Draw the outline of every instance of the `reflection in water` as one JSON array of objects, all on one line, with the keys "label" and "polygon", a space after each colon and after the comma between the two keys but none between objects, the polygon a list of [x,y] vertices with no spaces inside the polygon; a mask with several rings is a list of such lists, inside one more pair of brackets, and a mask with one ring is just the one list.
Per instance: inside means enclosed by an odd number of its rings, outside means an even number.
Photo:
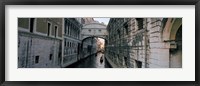
[{"label": "reflection in water", "polygon": [[84,59],[81,60],[67,67],[68,68],[106,68],[110,67],[107,63],[107,62],[104,57],[104,54],[102,53],[98,53],[95,55],[93,55]]}]

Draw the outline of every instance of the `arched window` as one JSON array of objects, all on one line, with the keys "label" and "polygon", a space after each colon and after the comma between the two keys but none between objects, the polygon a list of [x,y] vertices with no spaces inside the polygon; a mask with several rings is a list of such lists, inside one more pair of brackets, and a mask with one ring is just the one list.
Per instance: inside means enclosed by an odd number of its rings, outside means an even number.
[{"label": "arched window", "polygon": [[34,26],[35,18],[30,18],[30,32],[33,33]]}]

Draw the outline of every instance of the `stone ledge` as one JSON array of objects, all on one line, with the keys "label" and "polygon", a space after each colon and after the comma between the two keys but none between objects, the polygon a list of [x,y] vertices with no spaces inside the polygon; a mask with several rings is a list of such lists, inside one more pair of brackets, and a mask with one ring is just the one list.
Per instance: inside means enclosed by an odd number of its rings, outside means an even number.
[{"label": "stone ledge", "polygon": [[107,57],[105,57],[108,62],[112,67],[113,68],[119,68],[119,66],[118,66],[114,63]]}]

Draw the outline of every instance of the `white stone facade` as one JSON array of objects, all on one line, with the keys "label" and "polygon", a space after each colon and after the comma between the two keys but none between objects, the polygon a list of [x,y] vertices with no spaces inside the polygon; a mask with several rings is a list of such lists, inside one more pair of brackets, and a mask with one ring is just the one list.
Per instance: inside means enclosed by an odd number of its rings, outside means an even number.
[{"label": "white stone facade", "polygon": [[64,28],[63,33],[64,34],[63,41],[63,46],[62,44],[63,48],[62,46],[63,54],[62,63],[62,67],[65,67],[70,65],[76,62],[80,59],[80,50],[81,46],[80,48],[81,45],[80,34],[82,26],[80,22],[81,19],[71,18],[65,18],[64,21],[64,26],[63,30]]}]

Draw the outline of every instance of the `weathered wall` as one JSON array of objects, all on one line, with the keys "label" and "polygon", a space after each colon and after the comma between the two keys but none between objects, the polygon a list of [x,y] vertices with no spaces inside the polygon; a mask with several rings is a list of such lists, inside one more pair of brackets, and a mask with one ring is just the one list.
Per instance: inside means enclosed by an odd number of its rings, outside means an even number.
[{"label": "weathered wall", "polygon": [[149,36],[150,34],[149,39],[151,52],[149,60],[149,67],[158,67],[162,68],[169,67],[169,44],[166,43],[162,41],[162,29],[163,29],[161,25],[162,25],[162,18],[152,18],[150,19],[149,20],[150,24],[148,28],[149,30],[149,34],[148,32]]},{"label": "weathered wall", "polygon": [[[26,32],[19,32],[18,35],[18,67],[21,68],[25,67],[28,68],[39,68],[44,67],[42,68],[53,67],[60,67],[60,64],[61,56],[59,56],[59,53],[61,53],[61,51],[59,51],[60,47],[60,40],[54,39],[47,37],[37,35],[28,33]],[[36,63],[36,56],[40,56],[39,57],[38,63]],[[52,54],[51,60],[50,58],[50,54]]]},{"label": "weathered wall", "polygon": [[29,29],[29,18],[18,18],[18,27],[21,27],[25,29]]},{"label": "weathered wall", "polygon": [[[168,35],[168,39],[172,38],[172,36],[176,35],[176,31],[177,31],[179,27],[182,23],[181,19],[168,19],[165,23],[163,19],[164,18],[115,18],[111,18],[107,28],[108,32],[108,43],[106,46],[106,58],[110,59],[117,67],[140,67],[147,68],[145,67],[156,68],[162,68],[177,67],[181,67],[182,61],[182,48],[181,50],[182,44],[181,46],[182,42],[182,37],[179,36],[175,41],[177,42],[174,42],[179,44],[179,49],[175,48],[176,51],[174,51],[174,47],[176,47],[173,42],[163,40],[167,38]],[[178,32],[182,34],[182,31]],[[179,42],[176,41],[177,40],[179,40]],[[170,28],[175,27],[172,29]]]},{"label": "weathered wall", "polygon": [[36,31],[44,34],[47,34],[48,31],[47,26],[48,28],[48,23],[50,23],[51,24],[50,29],[51,29],[50,32],[50,36],[54,37],[55,35],[55,26],[57,26],[57,35],[58,37],[62,37],[62,18],[37,18],[36,21],[37,21],[36,26]]}]

